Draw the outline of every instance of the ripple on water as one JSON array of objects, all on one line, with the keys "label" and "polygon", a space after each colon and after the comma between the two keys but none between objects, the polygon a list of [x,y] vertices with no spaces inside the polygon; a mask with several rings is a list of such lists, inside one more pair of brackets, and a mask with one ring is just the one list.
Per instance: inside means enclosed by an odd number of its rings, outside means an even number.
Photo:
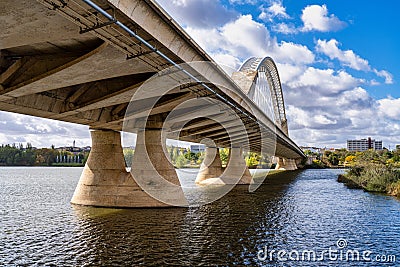
[{"label": "ripple on water", "polygon": [[[239,187],[212,204],[198,207],[163,209],[103,209],[69,205],[69,201],[80,175],[82,168],[0,168],[0,265],[111,266],[228,266],[282,266],[281,262],[262,262],[257,259],[257,252],[266,246],[271,249],[299,250],[335,248],[337,239],[345,238],[352,249],[370,249],[378,253],[399,253],[400,227],[400,202],[394,198],[351,190],[336,182],[337,171],[325,170],[311,170],[281,174],[272,176],[254,193],[249,193],[246,187]],[[302,264],[287,261],[285,266],[321,266],[322,262]],[[348,262],[345,266],[372,266],[359,262]],[[337,262],[324,261],[323,266],[337,266]],[[183,173],[184,179],[194,179],[193,174]]]}]

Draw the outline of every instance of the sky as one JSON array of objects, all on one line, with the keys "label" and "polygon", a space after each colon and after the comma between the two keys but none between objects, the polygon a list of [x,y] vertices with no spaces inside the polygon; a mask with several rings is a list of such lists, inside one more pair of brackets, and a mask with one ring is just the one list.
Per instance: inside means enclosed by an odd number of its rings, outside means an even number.
[{"label": "sky", "polygon": [[[391,148],[400,143],[400,35],[397,31],[400,27],[397,11],[400,10],[400,1],[394,0],[371,1],[351,0],[312,1],[304,0],[271,0],[267,1],[251,0],[158,0],[160,4],[216,62],[238,69],[245,60],[253,56],[260,57],[271,56],[277,64],[282,84],[290,136],[298,145],[337,148],[346,147],[346,140],[371,137],[378,140],[382,140],[385,147]],[[71,145],[74,139],[77,146],[91,145],[87,126],[77,125],[8,113],[0,111],[0,144],[31,142],[34,146],[41,147]]]}]

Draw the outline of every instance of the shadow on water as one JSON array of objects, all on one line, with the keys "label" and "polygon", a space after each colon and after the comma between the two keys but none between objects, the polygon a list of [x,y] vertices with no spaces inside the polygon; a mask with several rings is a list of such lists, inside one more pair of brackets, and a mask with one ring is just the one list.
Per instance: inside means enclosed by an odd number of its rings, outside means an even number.
[{"label": "shadow on water", "polygon": [[80,235],[79,239],[84,241],[80,246],[86,249],[86,253],[78,253],[77,263],[89,263],[95,265],[131,265],[162,266],[167,264],[173,266],[209,266],[210,263],[224,265],[234,262],[247,265],[254,265],[254,261],[247,259],[244,263],[244,258],[253,258],[257,260],[255,253],[258,246],[254,240],[261,241],[265,237],[265,233],[259,233],[260,221],[266,224],[266,227],[278,227],[273,222],[279,220],[282,202],[281,200],[290,184],[295,180],[299,172],[289,172],[284,174],[269,176],[263,185],[254,193],[248,193],[248,186],[238,186],[222,198],[210,204],[198,207],[186,208],[156,209],[110,209],[72,206],[78,222]]}]

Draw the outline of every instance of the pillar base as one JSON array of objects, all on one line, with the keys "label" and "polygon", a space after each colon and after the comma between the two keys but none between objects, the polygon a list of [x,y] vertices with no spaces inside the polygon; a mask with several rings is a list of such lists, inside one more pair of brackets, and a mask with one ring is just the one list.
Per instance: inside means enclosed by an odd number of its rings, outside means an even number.
[{"label": "pillar base", "polygon": [[291,159],[281,158],[279,156],[277,164],[275,168],[277,170],[297,170],[298,168],[295,159]]},{"label": "pillar base", "polygon": [[91,131],[92,143],[92,149],[73,196],[70,203],[74,204],[101,207],[124,208],[149,207],[166,207],[171,206],[152,197],[142,190],[135,181],[132,175],[126,171],[124,158],[121,144],[120,133],[109,130],[96,130]]},{"label": "pillar base", "polygon": [[[248,185],[253,183],[252,175],[251,175],[249,170],[243,157],[243,152],[241,148],[237,147],[231,147],[229,153],[229,158],[227,166],[224,173],[222,174],[221,178],[225,184]],[[239,176],[241,176],[239,180]]]},{"label": "pillar base", "polygon": [[197,175],[195,182],[196,184],[200,184],[205,183],[206,180],[215,178],[219,178],[222,174],[223,172],[221,159],[220,158],[219,149],[215,147],[206,147],[205,152],[205,157],[200,167],[199,173]]},{"label": "pillar base", "polygon": [[227,166],[224,171],[223,171],[219,153],[217,148],[206,148],[205,157],[204,161],[201,165],[200,170],[198,174],[196,179],[196,183],[202,185],[248,185],[253,183],[252,177],[242,155],[242,148],[231,148],[229,152],[229,158]]},{"label": "pillar base", "polygon": [[171,206],[187,206],[189,205],[184,195],[178,176],[174,167],[165,154],[163,148],[163,144],[165,144],[165,140],[162,140],[162,129],[152,128],[138,131],[136,145],[131,171],[134,178],[138,185],[150,195],[163,203],[166,203]]}]

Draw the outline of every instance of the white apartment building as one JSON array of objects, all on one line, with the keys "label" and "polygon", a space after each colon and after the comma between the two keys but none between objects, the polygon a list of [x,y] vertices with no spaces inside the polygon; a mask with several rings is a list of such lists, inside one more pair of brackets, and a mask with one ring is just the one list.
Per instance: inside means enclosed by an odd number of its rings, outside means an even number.
[{"label": "white apartment building", "polygon": [[383,148],[382,141],[378,141],[369,137],[368,139],[352,140],[347,140],[347,149],[350,151],[365,151],[369,149],[380,150],[384,149]]}]

